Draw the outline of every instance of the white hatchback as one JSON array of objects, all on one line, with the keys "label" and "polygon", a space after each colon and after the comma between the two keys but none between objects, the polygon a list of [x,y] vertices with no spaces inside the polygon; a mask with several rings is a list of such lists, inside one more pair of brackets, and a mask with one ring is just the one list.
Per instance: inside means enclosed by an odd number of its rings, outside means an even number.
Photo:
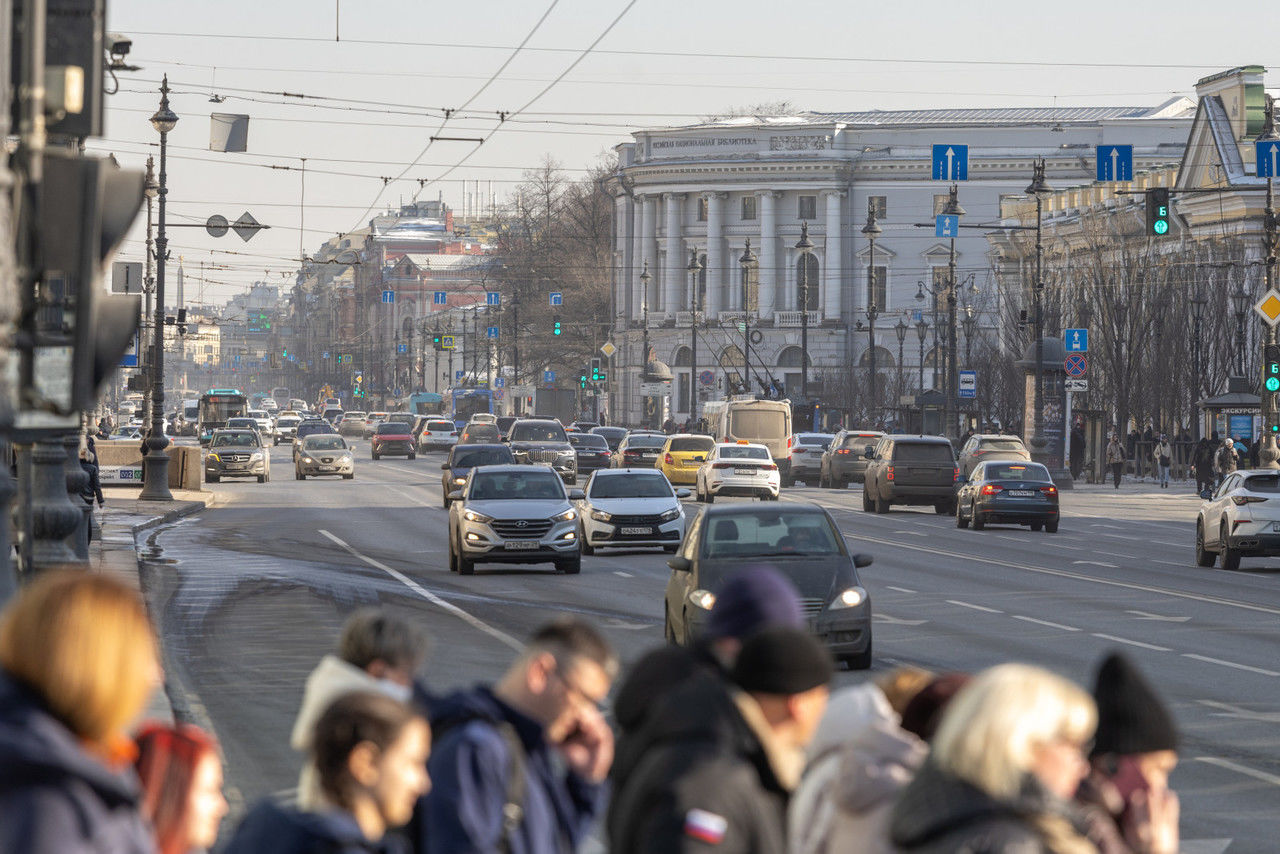
[{"label": "white hatchback", "polygon": [[675,490],[664,474],[656,469],[601,469],[593,472],[585,487],[585,499],[581,508],[582,531],[581,536],[583,554],[590,555],[601,547],[661,547],[674,554],[682,539],[685,528],[685,515],[680,500],[691,495],[688,489]]},{"label": "white hatchback", "polygon": [[454,422],[447,419],[433,419],[427,421],[420,434],[418,440],[419,449],[424,451],[432,449],[449,448],[458,443],[459,433]]},{"label": "white hatchback", "polygon": [[1196,526],[1196,561],[1200,567],[1212,567],[1221,554],[1223,570],[1237,570],[1242,557],[1259,557],[1280,556],[1280,471],[1263,469],[1237,471],[1227,476],[1209,499],[1200,506]]},{"label": "white hatchback", "polygon": [[780,477],[778,467],[765,445],[742,442],[735,444],[721,443],[714,446],[698,471],[695,483],[697,500],[711,502],[719,495],[732,495],[755,496],[765,500],[778,500],[780,488]]}]

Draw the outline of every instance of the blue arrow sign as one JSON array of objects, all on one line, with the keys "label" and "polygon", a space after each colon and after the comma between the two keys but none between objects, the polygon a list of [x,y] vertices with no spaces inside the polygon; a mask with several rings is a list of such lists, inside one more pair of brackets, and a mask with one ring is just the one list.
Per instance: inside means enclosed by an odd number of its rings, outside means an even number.
[{"label": "blue arrow sign", "polygon": [[487,327],[487,337],[491,339],[497,339],[499,336],[499,328],[495,326],[490,326],[492,327]]},{"label": "blue arrow sign", "polygon": [[968,145],[959,145],[935,144],[932,148],[932,169],[931,173],[934,180],[967,180],[968,158]]},{"label": "blue arrow sign", "polygon": [[1088,329],[1082,328],[1072,328],[1064,330],[1064,344],[1066,352],[1071,353],[1084,353],[1088,352]]},{"label": "blue arrow sign", "polygon": [[543,379],[545,383],[550,383],[555,381],[556,375],[554,371],[550,370],[545,370],[543,373]]},{"label": "blue arrow sign", "polygon": [[1280,158],[1280,141],[1274,140],[1260,140],[1255,142],[1256,177],[1272,178],[1280,177],[1280,167],[1277,162]]},{"label": "blue arrow sign", "polygon": [[400,354],[404,354],[408,352],[408,345],[402,343],[397,345],[397,352]]},{"label": "blue arrow sign", "polygon": [[1100,182],[1112,182],[1131,181],[1133,177],[1133,145],[1096,145],[1096,180]]},{"label": "blue arrow sign", "polygon": [[392,290],[385,290],[381,292],[381,302],[385,304],[394,304],[395,300],[395,292]]},{"label": "blue arrow sign", "polygon": [[942,238],[954,238],[958,236],[959,216],[957,215],[940,214],[936,216],[935,231],[935,236]]},{"label": "blue arrow sign", "polygon": [[561,306],[563,302],[563,297],[562,292],[551,292],[549,295],[550,306]]},{"label": "blue arrow sign", "polygon": [[433,304],[438,305],[443,305],[447,304],[447,293],[444,291],[435,291],[433,294]]},{"label": "blue arrow sign", "polygon": [[501,377],[496,377],[494,380],[494,387],[500,389],[505,387],[505,378]]},{"label": "blue arrow sign", "polygon": [[486,292],[486,306],[500,306],[500,293],[498,292],[488,291],[490,292]]}]

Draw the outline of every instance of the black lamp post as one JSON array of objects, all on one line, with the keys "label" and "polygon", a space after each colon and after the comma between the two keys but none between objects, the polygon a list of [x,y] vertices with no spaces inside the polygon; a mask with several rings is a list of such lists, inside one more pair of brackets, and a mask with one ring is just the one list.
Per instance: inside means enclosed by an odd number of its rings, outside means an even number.
[{"label": "black lamp post", "polygon": [[744,361],[742,382],[744,393],[749,393],[751,388],[750,369],[750,338],[751,334],[750,323],[751,318],[749,305],[750,277],[753,268],[757,261],[757,257],[751,252],[750,239],[746,238],[744,254],[739,258],[742,272],[742,303],[743,311]]},{"label": "black lamp post", "polygon": [[164,452],[169,443],[164,433],[163,413],[164,395],[164,362],[163,341],[164,329],[165,275],[167,256],[166,216],[167,176],[167,136],[176,126],[179,117],[170,109],[168,97],[169,90],[166,74],[162,80],[160,107],[150,120],[160,137],[160,163],[158,181],[158,223],[155,243],[156,277],[154,312],[154,335],[151,362],[151,379],[152,411],[151,426],[146,441],[148,452],[144,458],[144,484],[139,499],[144,500],[173,501],[168,482],[169,456]]},{"label": "black lamp post", "polygon": [[808,257],[815,247],[807,234],[807,221],[802,221],[802,227],[801,236],[794,248],[800,253],[800,272],[798,284],[799,299],[801,306],[801,399],[807,407],[808,401],[807,387],[808,373],[808,352],[807,348],[808,334],[808,284],[807,279]]},{"label": "black lamp post", "polygon": [[[1274,177],[1267,176],[1264,216],[1265,287],[1268,292],[1275,286],[1275,271],[1277,260],[1278,229],[1274,201]],[[1264,433],[1264,441],[1259,453],[1259,465],[1264,468],[1280,468],[1280,451],[1274,430],[1277,427],[1274,394],[1262,394],[1262,410]],[[1258,140],[1273,140],[1280,139],[1275,127],[1274,100],[1271,95],[1265,95],[1264,126]],[[1268,325],[1262,332],[1263,345],[1278,343],[1276,327]]]},{"label": "black lamp post", "polygon": [[961,322],[965,336],[966,344],[965,352],[966,360],[966,369],[972,369],[971,352],[972,339],[976,336],[977,324],[977,318],[976,313],[972,305],[965,304],[963,312],[964,316]]},{"label": "black lamp post", "polygon": [[920,432],[924,433],[924,409],[923,396],[924,388],[923,384],[924,378],[924,347],[928,332],[928,324],[923,318],[915,324],[919,346],[919,355],[918,368],[919,374],[918,397],[920,404]]},{"label": "black lamp post", "polygon": [[1194,374],[1192,386],[1193,392],[1191,402],[1194,425],[1193,438],[1197,443],[1201,437],[1201,420],[1195,411],[1198,397],[1202,388],[1201,341],[1201,327],[1203,311],[1208,301],[1197,284],[1194,296],[1190,299],[1193,321],[1193,360]]},{"label": "black lamp post", "polygon": [[[903,387],[904,367],[903,363],[905,338],[909,327],[901,316],[900,316],[898,321],[894,328],[899,343],[898,356],[898,369],[897,396],[901,398]],[[902,404],[899,399],[899,406]]]},{"label": "black lamp post", "polygon": [[1042,157],[1034,166],[1032,183],[1025,189],[1028,195],[1034,196],[1036,203],[1035,272],[1033,290],[1035,351],[1035,373],[1033,406],[1034,420],[1034,434],[1031,440],[1032,446],[1042,450],[1048,444],[1043,435],[1043,321],[1042,298],[1043,294],[1042,263],[1043,250],[1042,243],[1042,217],[1043,199],[1051,192],[1045,180],[1045,161]]},{"label": "black lamp post", "polygon": [[1230,297],[1232,304],[1236,321],[1236,361],[1239,376],[1246,376],[1245,331],[1245,322],[1250,306],[1251,298],[1242,283],[1239,289],[1231,293]]},{"label": "black lamp post", "polygon": [[[958,378],[956,361],[958,283],[956,273],[955,237],[949,239],[948,282],[946,293],[948,318],[947,353],[947,368],[944,376],[948,418],[945,435],[954,435],[957,426],[956,421],[958,409],[956,395]],[[943,210],[943,214],[960,217],[966,213],[958,201],[958,185],[952,184],[947,202]]]},{"label": "black lamp post", "polygon": [[701,304],[701,296],[699,284],[699,274],[704,268],[698,256],[696,248],[692,248],[690,261],[686,269],[690,272],[692,316],[691,321],[691,360],[690,383],[690,415],[691,429],[695,429],[698,418],[697,359],[697,337],[698,317]]},{"label": "black lamp post", "polygon": [[874,204],[869,197],[866,223],[861,231],[869,240],[869,250],[867,276],[867,302],[866,315],[869,323],[870,385],[871,415],[873,419],[877,418],[878,412],[875,330],[875,322],[879,313],[876,298],[876,274],[874,250],[876,238],[883,232],[877,221]]}]

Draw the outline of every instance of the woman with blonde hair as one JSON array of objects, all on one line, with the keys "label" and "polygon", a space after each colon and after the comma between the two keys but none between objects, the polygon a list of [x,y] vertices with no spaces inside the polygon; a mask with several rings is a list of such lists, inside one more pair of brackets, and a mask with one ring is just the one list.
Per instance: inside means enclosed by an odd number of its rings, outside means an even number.
[{"label": "woman with blonde hair", "polygon": [[139,787],[131,765],[136,749],[126,734],[159,680],[156,645],[144,605],[135,591],[108,576],[68,570],[46,572],[20,593],[0,618],[0,852],[32,854],[73,854],[110,851],[114,854],[148,854],[156,848],[139,811]]},{"label": "woman with blonde hair", "polygon": [[1079,686],[1044,669],[1020,664],[1005,664],[983,671],[955,696],[941,720],[928,760],[902,794],[891,819],[890,836],[897,850],[922,854],[962,851],[986,854],[1041,852],[1048,854],[1091,854],[1097,850],[1083,835],[1078,817],[1068,804],[1088,770],[1084,751],[1096,728],[1097,714],[1093,698]]}]

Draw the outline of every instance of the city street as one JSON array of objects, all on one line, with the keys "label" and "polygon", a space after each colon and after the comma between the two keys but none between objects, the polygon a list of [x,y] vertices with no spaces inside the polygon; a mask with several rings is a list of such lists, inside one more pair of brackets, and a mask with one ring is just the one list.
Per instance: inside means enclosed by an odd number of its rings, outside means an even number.
[{"label": "city street", "polygon": [[[1280,561],[1247,560],[1240,572],[1198,569],[1191,558],[1196,499],[1185,485],[1163,492],[1130,488],[1092,487],[1063,493],[1062,532],[1052,535],[1003,526],[958,531],[952,518],[914,509],[896,509],[885,517],[862,512],[858,486],[840,493],[803,486],[783,491],[784,501],[815,501],[831,511],[853,550],[871,553],[876,563],[862,572],[875,612],[875,663],[871,672],[841,672],[837,684],[852,684],[907,662],[935,670],[976,670],[1001,661],[1022,660],[1050,667],[1089,686],[1094,665],[1107,649],[1122,649],[1135,659],[1169,700],[1183,731],[1182,761],[1172,780],[1182,799],[1185,852],[1272,850],[1270,822],[1280,798],[1280,637]],[[295,786],[300,761],[287,744],[306,674],[332,648],[343,618],[355,606],[377,603],[422,619],[435,639],[424,677],[434,691],[495,678],[527,632],[549,617],[568,610],[601,624],[628,662],[661,641],[665,556],[660,552],[607,553],[584,559],[581,576],[559,576],[547,568],[480,565],[474,578],[447,572],[447,514],[440,505],[440,454],[373,462],[360,441],[355,480],[294,481],[287,445],[274,449],[272,483],[226,482],[210,487],[230,503],[151,534],[143,550],[143,580],[166,647],[169,687],[177,712],[213,728],[224,747],[234,805]]]}]

